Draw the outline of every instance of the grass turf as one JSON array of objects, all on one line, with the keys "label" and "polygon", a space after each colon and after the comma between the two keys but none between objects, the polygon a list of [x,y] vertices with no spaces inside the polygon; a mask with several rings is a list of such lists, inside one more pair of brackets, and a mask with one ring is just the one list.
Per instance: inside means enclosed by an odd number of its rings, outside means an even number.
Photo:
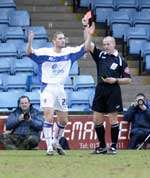
[{"label": "grass turf", "polygon": [[125,150],[120,150],[117,155],[92,155],[89,150],[75,150],[67,151],[67,154],[64,156],[55,155],[51,157],[45,155],[46,151],[8,151],[0,150],[0,178],[138,178],[136,177],[145,178],[150,178],[150,150],[141,150],[137,151]]}]

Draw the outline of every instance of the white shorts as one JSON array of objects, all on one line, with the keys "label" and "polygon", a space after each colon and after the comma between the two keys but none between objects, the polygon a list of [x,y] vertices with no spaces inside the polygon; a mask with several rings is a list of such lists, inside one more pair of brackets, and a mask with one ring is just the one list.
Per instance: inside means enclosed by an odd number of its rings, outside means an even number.
[{"label": "white shorts", "polygon": [[62,85],[47,85],[43,91],[41,93],[40,98],[41,104],[41,108],[47,107],[54,108],[54,110],[62,111],[64,112],[68,111],[66,96],[66,94],[64,90],[64,86]]}]

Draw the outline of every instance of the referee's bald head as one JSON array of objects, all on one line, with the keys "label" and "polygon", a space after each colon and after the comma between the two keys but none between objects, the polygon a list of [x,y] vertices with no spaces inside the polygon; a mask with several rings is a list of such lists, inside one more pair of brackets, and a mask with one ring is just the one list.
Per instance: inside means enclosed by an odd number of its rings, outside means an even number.
[{"label": "referee's bald head", "polygon": [[103,43],[109,42],[113,44],[115,48],[116,45],[116,42],[114,37],[110,36],[107,36],[103,38]]}]

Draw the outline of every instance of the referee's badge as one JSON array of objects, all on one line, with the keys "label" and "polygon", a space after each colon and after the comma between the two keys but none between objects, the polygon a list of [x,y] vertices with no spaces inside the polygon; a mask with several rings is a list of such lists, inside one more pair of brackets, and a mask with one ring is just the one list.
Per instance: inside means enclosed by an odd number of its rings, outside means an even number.
[{"label": "referee's badge", "polygon": [[118,64],[117,63],[113,63],[110,68],[110,69],[115,70],[117,68]]}]

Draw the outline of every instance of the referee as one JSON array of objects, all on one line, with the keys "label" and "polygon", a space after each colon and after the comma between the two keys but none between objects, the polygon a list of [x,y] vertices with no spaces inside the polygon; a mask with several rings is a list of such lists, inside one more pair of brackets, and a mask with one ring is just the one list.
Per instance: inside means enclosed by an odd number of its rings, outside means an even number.
[{"label": "referee", "polygon": [[[92,35],[95,30],[95,26],[93,22],[92,27],[94,28],[87,28],[86,34],[85,38],[88,39],[87,48],[91,54],[94,61],[95,61],[97,69],[97,80],[98,80],[95,92],[95,94],[92,107],[93,113],[93,120],[95,125],[95,129],[99,143],[99,147],[96,147],[94,151],[92,152],[95,154],[103,154],[107,153],[111,154],[115,154],[117,153],[116,149],[117,145],[119,130],[119,124],[117,116],[119,112],[123,111],[122,100],[121,93],[120,84],[127,84],[131,83],[131,78],[129,70],[127,64],[115,48],[116,47],[116,43],[114,38],[110,36],[104,37],[103,42],[103,50],[98,49],[95,44],[91,41],[92,39]],[[104,120],[104,114],[108,114],[109,121],[111,125],[111,138],[112,142],[110,148],[106,148],[105,135],[105,129],[103,124]]]}]

